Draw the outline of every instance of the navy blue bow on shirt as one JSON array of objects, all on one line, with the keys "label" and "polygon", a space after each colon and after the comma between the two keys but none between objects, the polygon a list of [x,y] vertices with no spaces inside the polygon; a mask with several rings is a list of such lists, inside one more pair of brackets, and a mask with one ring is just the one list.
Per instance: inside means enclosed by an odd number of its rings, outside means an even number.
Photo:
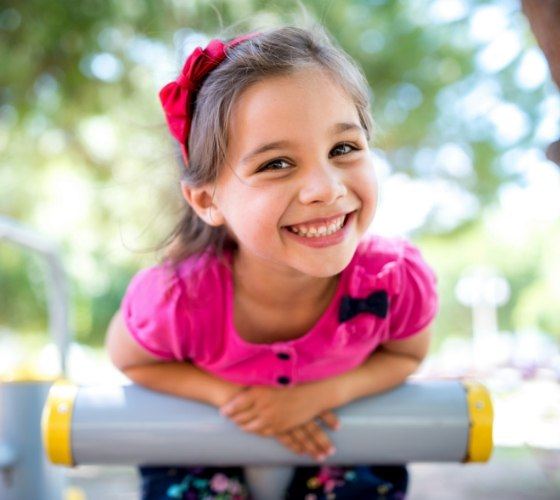
[{"label": "navy blue bow on shirt", "polygon": [[380,317],[385,318],[387,314],[389,304],[387,292],[383,290],[372,292],[369,296],[362,298],[353,298],[349,296],[343,296],[341,302],[339,312],[339,322],[344,322],[363,312],[371,313]]}]

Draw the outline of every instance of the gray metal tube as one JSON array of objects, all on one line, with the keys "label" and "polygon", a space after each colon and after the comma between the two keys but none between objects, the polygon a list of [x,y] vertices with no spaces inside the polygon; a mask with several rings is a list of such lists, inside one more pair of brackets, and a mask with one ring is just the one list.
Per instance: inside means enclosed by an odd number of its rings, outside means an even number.
[{"label": "gray metal tube", "polygon": [[57,346],[60,354],[61,373],[66,374],[66,357],[70,336],[68,321],[68,290],[67,277],[57,248],[53,243],[37,233],[27,228],[15,221],[5,216],[0,216],[0,240],[6,240],[39,254],[46,263],[46,287],[48,306],[49,331]]},{"label": "gray metal tube", "polygon": [[24,499],[43,500],[54,500],[62,497],[62,493],[66,480],[61,470],[48,462],[47,458],[41,451],[40,445],[41,441],[40,415],[51,384],[47,382],[18,382],[14,383],[0,383],[0,436],[1,446],[7,454],[4,462],[0,468],[0,500],[20,500]]},{"label": "gray metal tube", "polygon": [[[67,424],[58,425],[60,439],[69,441],[61,446],[67,450],[68,464],[237,465],[293,465],[314,463],[312,459],[292,453],[272,438],[265,438],[243,431],[211,406],[154,392],[135,385],[119,386],[93,386],[76,388],[72,401],[64,402],[53,386],[52,405],[47,404],[44,415],[44,438],[49,441],[50,423],[67,419]],[[340,430],[329,433],[338,451],[326,461],[333,464],[396,464],[410,462],[457,462],[468,460],[472,442],[473,415],[467,388],[460,381],[430,381],[426,382],[408,382],[391,391],[355,402],[336,410],[341,422]],[[488,397],[476,402],[478,410],[487,415],[485,433],[478,441],[483,441],[486,457],[470,457],[471,460],[487,460],[491,450],[491,403]],[[56,416],[58,406],[63,406],[65,414]],[[56,463],[66,463],[58,458],[47,450]]]},{"label": "gray metal tube", "polygon": [[[17,373],[6,379],[0,379],[0,500],[19,500],[23,499],[50,500],[62,498],[65,479],[62,471],[48,462],[41,450],[40,416],[52,381],[37,380]],[[49,319],[49,331],[59,349],[62,376],[66,370],[66,354],[69,342],[67,281],[61,259],[55,245],[39,234],[26,228],[12,219],[0,215],[0,241],[6,240],[39,254],[46,263],[46,278]]]}]

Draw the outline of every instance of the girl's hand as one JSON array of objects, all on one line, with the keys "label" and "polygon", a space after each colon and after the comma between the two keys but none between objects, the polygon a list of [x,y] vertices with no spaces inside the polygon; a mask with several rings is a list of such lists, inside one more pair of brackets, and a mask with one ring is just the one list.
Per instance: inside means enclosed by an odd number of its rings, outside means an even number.
[{"label": "girl's hand", "polygon": [[238,393],[227,403],[220,408],[221,413],[229,418],[245,431],[267,436],[275,435],[310,421],[324,410],[314,391],[305,386],[304,385],[285,388],[279,388],[263,386],[248,387]]},{"label": "girl's hand", "polygon": [[[332,455],[335,451],[334,447],[328,436],[323,429],[316,421],[313,420],[284,432],[276,436],[279,442],[295,453],[300,454],[308,454],[317,460],[322,461],[328,456]],[[337,416],[331,411],[327,411],[318,416],[324,423],[333,430],[339,429],[339,422]]]}]

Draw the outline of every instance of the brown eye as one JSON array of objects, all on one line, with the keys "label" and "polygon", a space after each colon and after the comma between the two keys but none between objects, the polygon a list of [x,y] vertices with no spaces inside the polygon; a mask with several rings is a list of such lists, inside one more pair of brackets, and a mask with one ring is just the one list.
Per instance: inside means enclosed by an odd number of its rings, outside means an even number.
[{"label": "brown eye", "polygon": [[348,143],[341,143],[336,146],[331,150],[334,151],[341,151],[343,152],[334,156],[340,156],[340,154],[344,155],[349,154],[355,151],[359,150],[359,149]]},{"label": "brown eye", "polygon": [[287,169],[282,167],[277,165],[285,164],[289,166],[288,162],[286,160],[282,159],[275,159],[265,164],[258,168],[257,172],[259,172],[269,170],[283,170]]}]

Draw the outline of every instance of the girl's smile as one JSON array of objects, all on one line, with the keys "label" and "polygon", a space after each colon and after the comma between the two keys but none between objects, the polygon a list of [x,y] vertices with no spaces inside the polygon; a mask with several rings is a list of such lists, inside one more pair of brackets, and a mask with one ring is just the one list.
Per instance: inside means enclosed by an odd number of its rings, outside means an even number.
[{"label": "girl's smile", "polygon": [[321,248],[336,245],[342,242],[348,233],[356,210],[352,212],[325,219],[318,219],[301,224],[290,226],[284,226],[283,229],[289,233],[295,240],[305,245],[316,248]]}]

